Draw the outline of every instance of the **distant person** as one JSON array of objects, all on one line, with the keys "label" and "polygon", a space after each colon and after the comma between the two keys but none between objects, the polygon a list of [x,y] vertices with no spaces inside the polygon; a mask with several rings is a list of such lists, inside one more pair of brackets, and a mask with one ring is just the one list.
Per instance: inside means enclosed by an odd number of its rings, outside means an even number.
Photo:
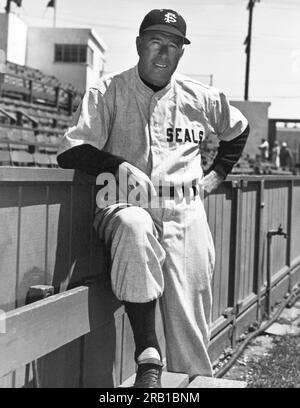
[{"label": "distant person", "polygon": [[293,165],[293,159],[291,151],[292,150],[288,147],[286,142],[283,142],[281,146],[280,153],[280,166],[285,169],[290,169]]},{"label": "distant person", "polygon": [[261,144],[259,145],[259,149],[261,153],[261,161],[264,162],[268,160],[269,156],[269,145],[268,141],[264,138],[261,139]]},{"label": "distant person", "polygon": [[277,170],[280,166],[280,148],[279,143],[276,139],[274,142],[274,145],[272,149],[272,163],[273,165]]}]

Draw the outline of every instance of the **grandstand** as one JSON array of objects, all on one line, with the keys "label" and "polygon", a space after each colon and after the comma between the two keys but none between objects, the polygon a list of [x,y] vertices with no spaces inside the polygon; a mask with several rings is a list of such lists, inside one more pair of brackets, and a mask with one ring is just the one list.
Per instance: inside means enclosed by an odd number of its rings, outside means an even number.
[{"label": "grandstand", "polygon": [[62,84],[56,77],[47,75],[37,69],[7,61],[4,70],[0,74],[0,166],[6,166],[57,167],[56,155],[60,139],[70,123],[72,115],[80,102],[82,95],[71,85]]}]

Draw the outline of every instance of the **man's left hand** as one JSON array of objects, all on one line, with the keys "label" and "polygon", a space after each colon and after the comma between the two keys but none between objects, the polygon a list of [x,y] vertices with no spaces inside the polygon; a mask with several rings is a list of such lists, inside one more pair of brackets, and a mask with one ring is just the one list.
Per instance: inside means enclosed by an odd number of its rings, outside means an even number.
[{"label": "man's left hand", "polygon": [[204,198],[211,193],[215,191],[224,180],[224,177],[220,175],[220,174],[213,170],[212,169],[200,182],[201,185],[204,190]]}]

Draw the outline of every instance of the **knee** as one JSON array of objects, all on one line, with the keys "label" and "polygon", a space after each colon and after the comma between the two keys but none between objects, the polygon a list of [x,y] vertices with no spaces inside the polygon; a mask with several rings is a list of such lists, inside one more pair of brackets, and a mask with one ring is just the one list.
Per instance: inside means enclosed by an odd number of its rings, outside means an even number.
[{"label": "knee", "polygon": [[153,232],[154,228],[154,224],[152,219],[150,215],[147,211],[140,207],[131,206],[133,207],[128,207],[121,210],[118,214],[118,221],[119,227],[123,230],[127,232],[134,232],[139,231],[137,232],[145,231],[145,232],[149,231]]}]

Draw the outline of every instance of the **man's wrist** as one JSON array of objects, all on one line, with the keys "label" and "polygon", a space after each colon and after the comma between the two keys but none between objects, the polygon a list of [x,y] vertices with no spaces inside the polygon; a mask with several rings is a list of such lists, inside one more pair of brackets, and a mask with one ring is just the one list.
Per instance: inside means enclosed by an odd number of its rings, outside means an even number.
[{"label": "man's wrist", "polygon": [[218,170],[211,170],[212,175],[213,175],[221,182],[225,180],[226,176],[225,176],[217,171]]}]

